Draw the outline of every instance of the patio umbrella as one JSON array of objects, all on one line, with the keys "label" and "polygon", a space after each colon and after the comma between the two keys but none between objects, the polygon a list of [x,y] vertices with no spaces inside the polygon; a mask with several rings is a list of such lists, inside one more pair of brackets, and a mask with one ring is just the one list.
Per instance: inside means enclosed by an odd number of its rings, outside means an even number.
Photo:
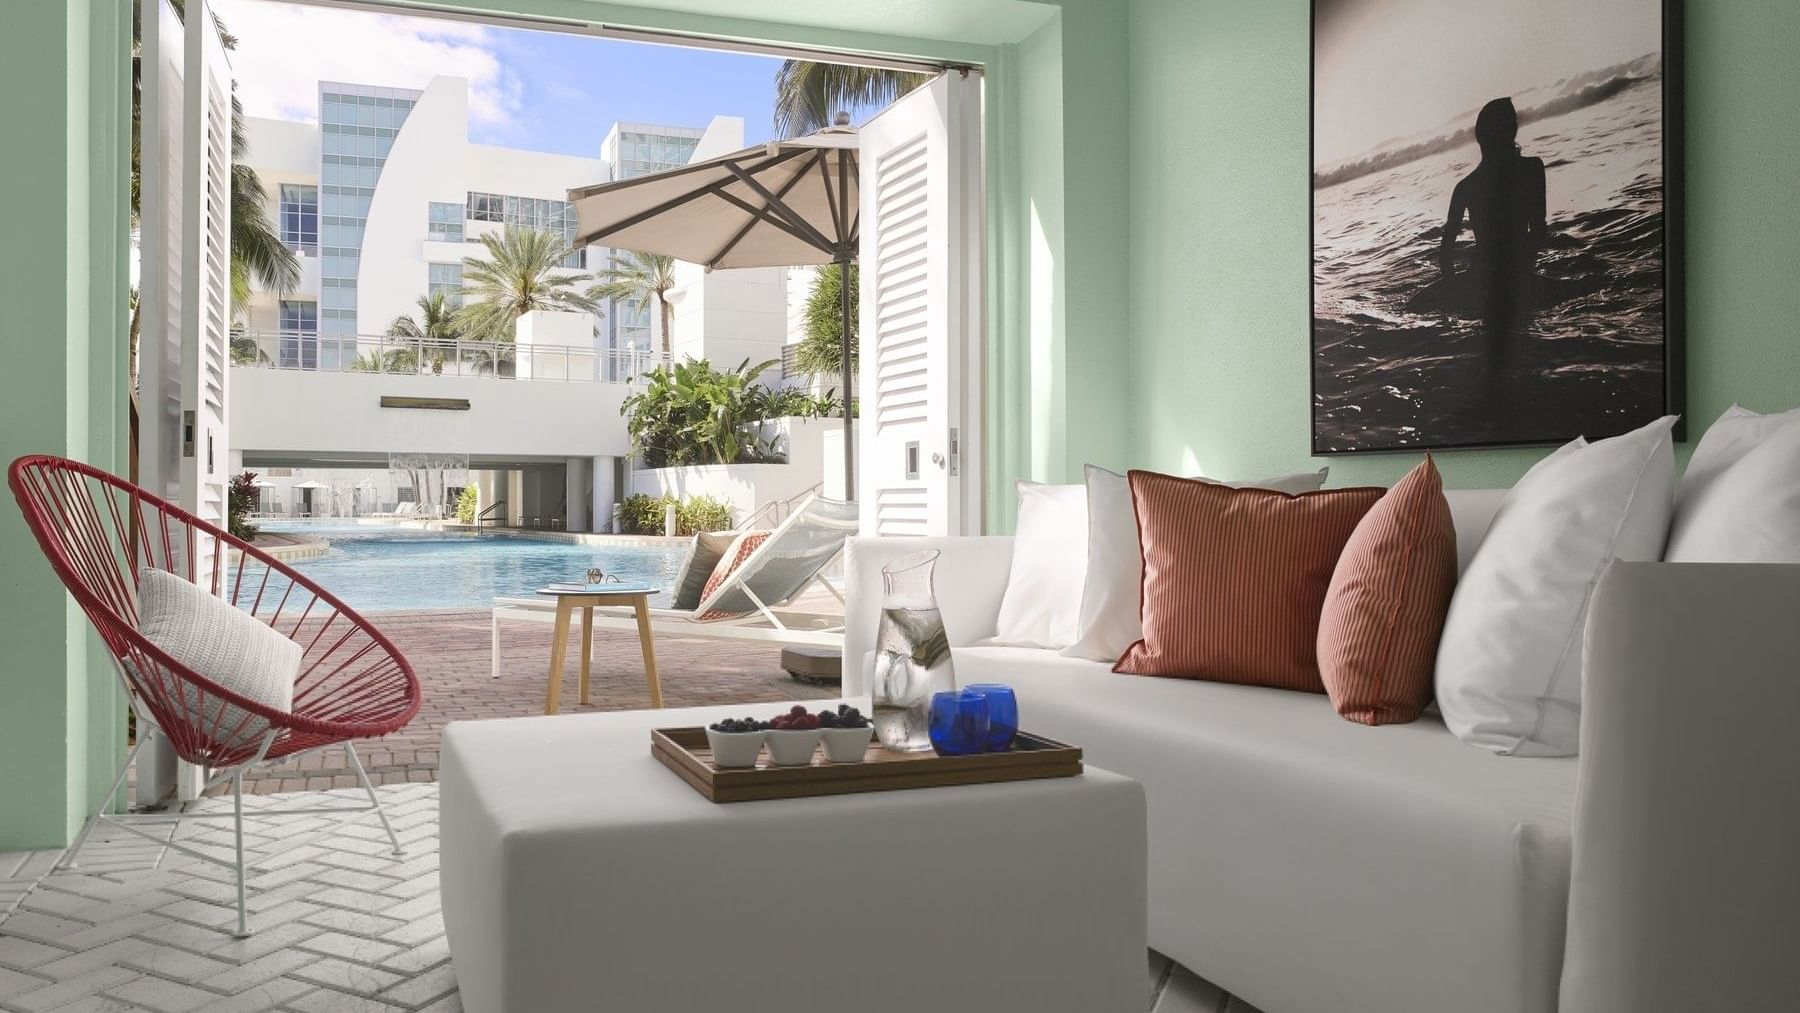
[{"label": "patio umbrella", "polygon": [[295,484],[292,488],[297,490],[302,489],[321,489],[326,488],[325,484],[318,481],[309,479]]},{"label": "patio umbrella", "polygon": [[841,112],[834,126],[799,138],[775,141],[654,174],[569,190],[578,218],[577,246],[595,244],[671,257],[715,269],[837,264],[840,270],[846,495],[854,499],[854,449],[850,431],[852,402],[850,269],[858,252],[858,134]]}]

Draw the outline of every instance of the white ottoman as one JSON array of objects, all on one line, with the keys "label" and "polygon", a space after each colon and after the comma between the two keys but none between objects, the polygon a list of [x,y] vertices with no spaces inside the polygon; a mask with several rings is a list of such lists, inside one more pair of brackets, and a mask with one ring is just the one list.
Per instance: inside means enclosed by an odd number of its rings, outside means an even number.
[{"label": "white ottoman", "polygon": [[462,1002],[470,1013],[572,1013],[594,1009],[630,1013],[1006,1013],[1139,1013],[1146,1008],[1146,815],[1139,784],[1093,767],[1077,778],[720,805],[707,802],[649,754],[649,728],[703,724],[747,709],[741,706],[460,722],[445,729],[441,767],[441,886],[444,917]]}]

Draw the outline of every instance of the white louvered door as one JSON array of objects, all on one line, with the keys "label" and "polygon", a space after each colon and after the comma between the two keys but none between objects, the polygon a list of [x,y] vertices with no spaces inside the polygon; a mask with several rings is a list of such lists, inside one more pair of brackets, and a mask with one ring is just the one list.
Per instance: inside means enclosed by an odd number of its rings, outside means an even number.
[{"label": "white louvered door", "polygon": [[858,499],[863,533],[880,535],[948,535],[979,530],[980,471],[977,457],[980,389],[980,167],[979,78],[951,72],[908,94],[861,128],[859,168],[860,210],[860,390]]},{"label": "white louvered door", "polygon": [[[190,0],[186,8],[190,29],[186,34],[187,75],[184,112],[190,127],[185,136],[183,194],[187,214],[184,231],[185,258],[192,281],[182,292],[182,418],[181,505],[222,528],[227,520],[228,468],[226,410],[231,318],[230,271],[231,76],[226,53],[215,30],[210,0]],[[201,545],[202,573],[210,572],[211,546]]]},{"label": "white louvered door", "polygon": [[[139,481],[144,487],[219,526],[226,526],[229,476],[226,418],[231,316],[230,275],[231,71],[207,0],[187,0],[185,25],[166,0],[147,2],[143,28],[141,164],[140,393]],[[201,786],[200,772],[184,765],[176,778],[173,755],[160,743],[150,768],[140,758],[137,797],[144,802],[159,800],[174,779],[183,799],[195,797]],[[219,545],[207,537],[194,546],[197,573],[205,587]]]}]

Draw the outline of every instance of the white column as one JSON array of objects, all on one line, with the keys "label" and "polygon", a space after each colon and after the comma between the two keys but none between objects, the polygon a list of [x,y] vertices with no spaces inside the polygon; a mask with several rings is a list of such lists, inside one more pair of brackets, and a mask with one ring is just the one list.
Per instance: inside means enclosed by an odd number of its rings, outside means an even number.
[{"label": "white column", "polygon": [[506,473],[506,495],[507,507],[505,511],[508,526],[522,526],[525,506],[525,477],[522,469],[514,469]]},{"label": "white column", "polygon": [[588,500],[592,492],[591,457],[570,457],[565,460],[564,471],[565,529],[572,532],[590,531]]},{"label": "white column", "polygon": [[597,456],[590,459],[589,464],[591,483],[591,509],[593,514],[590,530],[597,532],[610,530],[613,506],[619,499],[615,473],[618,459],[610,456]]}]

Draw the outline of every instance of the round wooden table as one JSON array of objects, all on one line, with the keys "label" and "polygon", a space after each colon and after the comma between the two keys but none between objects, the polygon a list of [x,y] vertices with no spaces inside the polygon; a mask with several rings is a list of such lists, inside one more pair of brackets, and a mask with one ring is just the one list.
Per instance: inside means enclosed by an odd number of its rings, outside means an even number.
[{"label": "round wooden table", "polygon": [[536,593],[557,598],[557,606],[549,666],[545,713],[551,715],[558,713],[562,672],[566,657],[572,615],[578,608],[581,612],[581,649],[579,669],[578,696],[580,704],[589,704],[590,669],[592,640],[592,615],[594,607],[629,606],[634,608],[652,709],[663,706],[648,610],[648,598],[661,589],[637,587],[605,590],[605,585],[593,585],[580,590],[541,589]]}]

